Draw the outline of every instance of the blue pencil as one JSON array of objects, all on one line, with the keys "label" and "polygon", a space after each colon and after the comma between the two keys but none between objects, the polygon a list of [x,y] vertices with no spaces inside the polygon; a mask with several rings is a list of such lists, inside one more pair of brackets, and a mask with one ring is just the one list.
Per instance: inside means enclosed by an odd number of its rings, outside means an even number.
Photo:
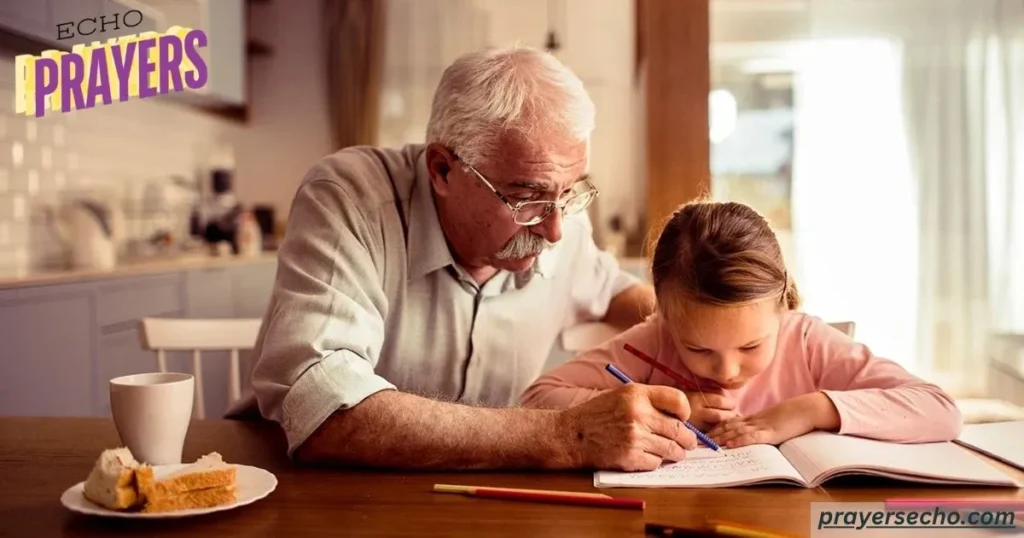
[{"label": "blue pencil", "polygon": [[[683,421],[684,426],[691,430],[701,442],[717,452],[721,451],[720,447],[703,433],[687,421]],[[618,379],[624,384],[633,383],[631,379],[612,364],[606,364],[606,370]]]}]

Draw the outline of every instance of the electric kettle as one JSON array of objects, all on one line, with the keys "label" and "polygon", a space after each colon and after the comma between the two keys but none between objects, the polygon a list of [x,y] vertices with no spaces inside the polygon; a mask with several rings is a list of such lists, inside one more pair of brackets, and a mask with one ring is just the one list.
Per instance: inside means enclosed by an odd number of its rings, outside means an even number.
[{"label": "electric kettle", "polygon": [[110,270],[116,266],[124,228],[124,214],[116,205],[93,199],[82,198],[73,200],[62,206],[57,214],[51,220],[57,235],[68,251],[71,267],[75,269],[96,270]]}]

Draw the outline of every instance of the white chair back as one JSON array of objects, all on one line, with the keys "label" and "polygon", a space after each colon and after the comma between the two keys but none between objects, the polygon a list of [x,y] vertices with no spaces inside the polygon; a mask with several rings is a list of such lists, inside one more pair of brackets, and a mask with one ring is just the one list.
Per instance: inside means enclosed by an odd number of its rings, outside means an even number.
[{"label": "white chair back", "polygon": [[839,330],[848,336],[848,337],[853,338],[855,333],[855,322],[851,321],[845,321],[843,322],[834,322],[828,323],[833,327]]},{"label": "white chair back", "polygon": [[564,330],[561,335],[562,346],[564,350],[574,352],[584,351],[601,344],[619,334],[620,330],[616,327],[610,324],[602,322],[593,322],[575,325]]},{"label": "white chair back", "polygon": [[241,387],[239,356],[239,351],[249,350],[254,347],[261,324],[261,319],[196,319],[174,318],[142,318],[140,332],[143,349],[155,351],[158,371],[167,372],[166,351],[192,351],[192,366],[195,383],[194,416],[200,419],[205,418],[205,405],[203,395],[202,369],[200,363],[202,351],[229,351],[228,405],[240,399]]}]

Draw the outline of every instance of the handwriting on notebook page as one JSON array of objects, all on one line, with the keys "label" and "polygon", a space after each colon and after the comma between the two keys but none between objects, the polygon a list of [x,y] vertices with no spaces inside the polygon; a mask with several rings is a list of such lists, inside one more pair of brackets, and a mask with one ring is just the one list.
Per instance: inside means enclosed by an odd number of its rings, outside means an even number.
[{"label": "handwriting on notebook page", "polygon": [[716,451],[706,447],[699,447],[686,452],[686,459],[692,460],[697,459],[718,458],[725,457],[729,454],[728,449],[723,449],[720,451]]},{"label": "handwriting on notebook page", "polygon": [[660,483],[689,483],[694,484],[718,482],[764,474],[774,470],[757,455],[756,446],[729,450],[723,455],[688,457],[682,461],[664,465],[655,470],[646,472],[622,473],[616,477],[616,481],[634,481],[641,483],[654,481]]}]

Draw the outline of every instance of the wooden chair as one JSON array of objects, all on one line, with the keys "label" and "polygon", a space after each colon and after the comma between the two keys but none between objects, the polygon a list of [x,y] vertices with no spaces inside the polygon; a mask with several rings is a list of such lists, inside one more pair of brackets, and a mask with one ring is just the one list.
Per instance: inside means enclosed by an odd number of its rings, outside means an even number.
[{"label": "wooden chair", "polygon": [[240,399],[241,385],[239,359],[239,351],[252,349],[255,344],[261,324],[261,319],[196,319],[174,318],[142,318],[140,332],[143,349],[155,351],[157,367],[160,372],[167,372],[166,351],[192,351],[192,367],[195,383],[194,417],[201,419],[205,417],[205,405],[203,395],[202,369],[200,363],[201,351],[229,351],[228,405]]},{"label": "wooden chair", "polygon": [[[601,322],[593,322],[576,325],[565,330],[561,335],[562,346],[565,351],[576,352],[584,351],[600,344],[612,338],[620,332],[617,328],[609,324]],[[829,323],[834,327],[852,338],[855,330],[855,323],[851,321]]]}]

